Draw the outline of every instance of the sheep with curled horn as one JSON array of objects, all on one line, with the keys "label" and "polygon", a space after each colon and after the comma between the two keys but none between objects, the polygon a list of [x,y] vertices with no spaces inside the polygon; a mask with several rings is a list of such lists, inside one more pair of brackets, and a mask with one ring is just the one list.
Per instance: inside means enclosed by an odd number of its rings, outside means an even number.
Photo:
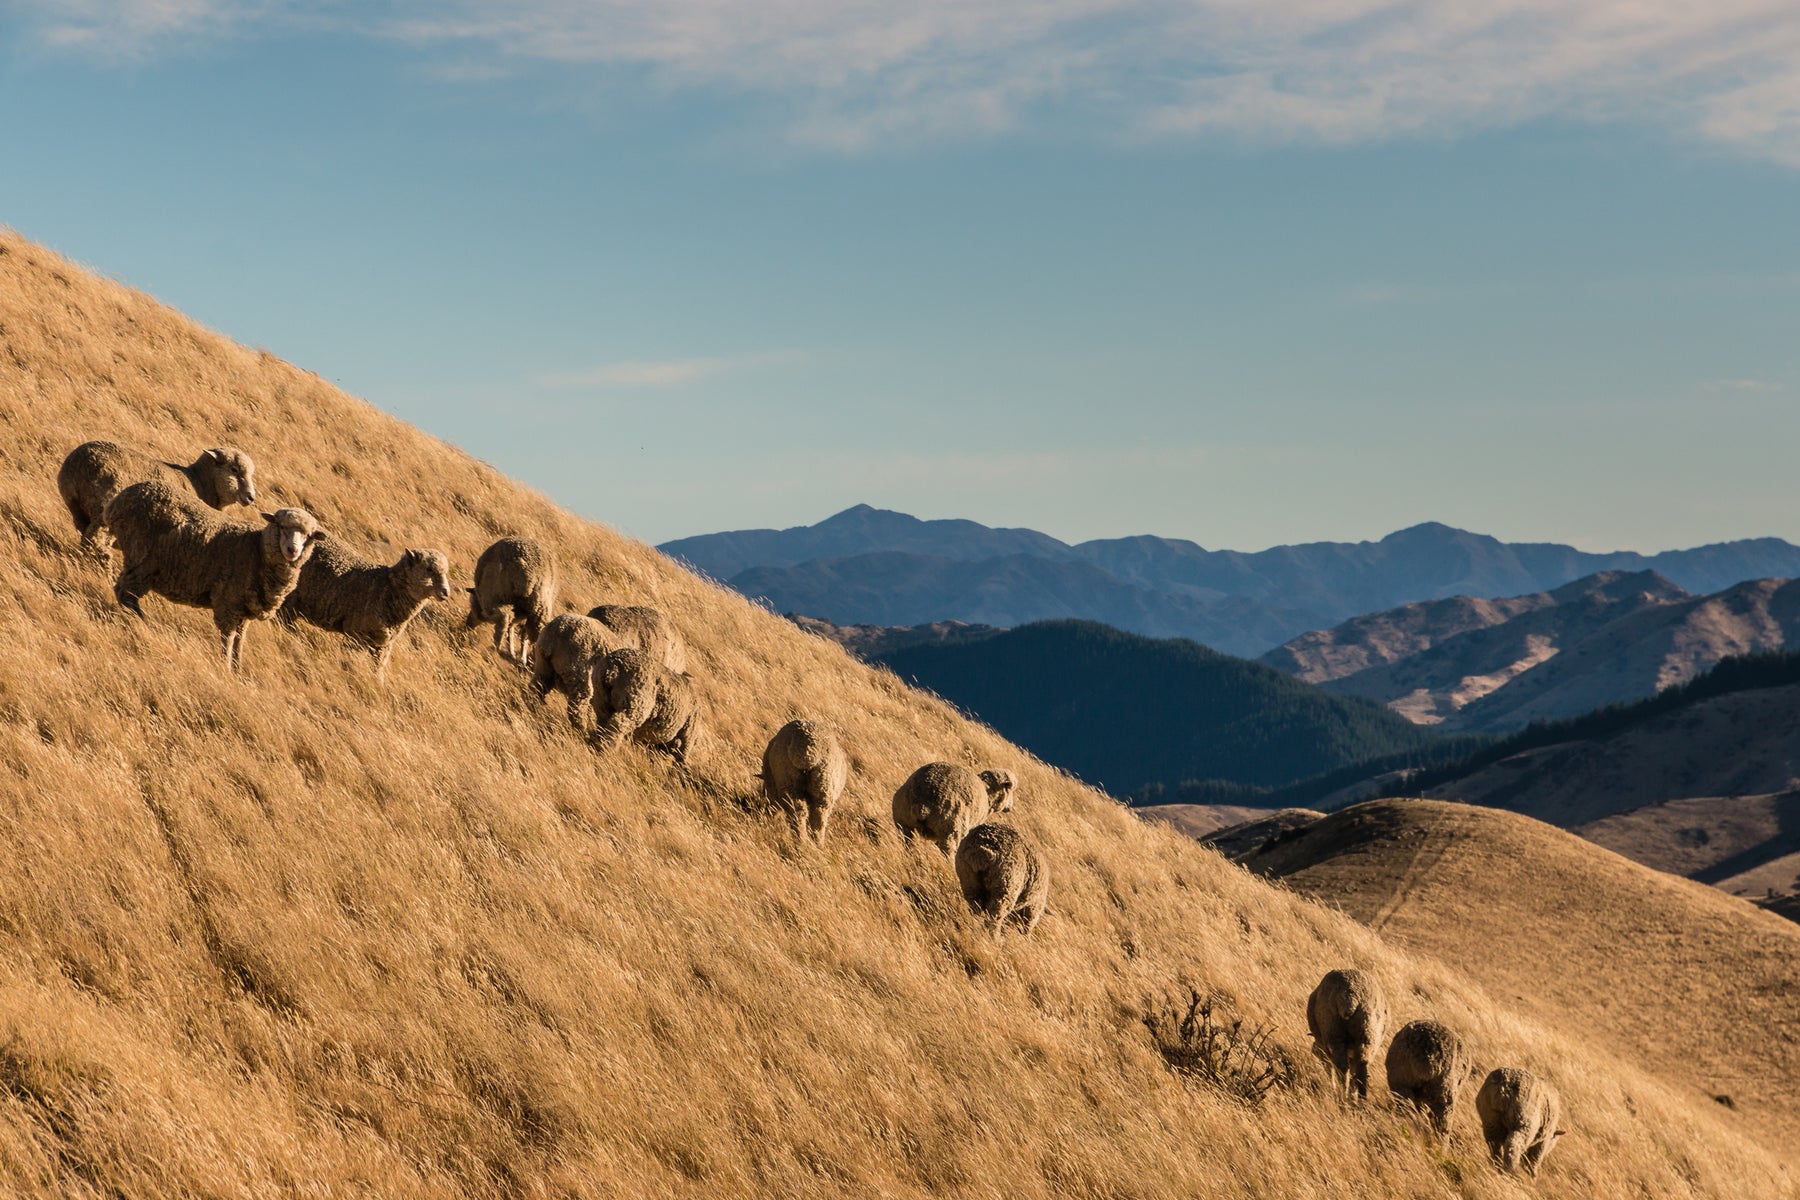
[{"label": "sheep with curled horn", "polygon": [[178,475],[201,501],[214,510],[256,503],[253,460],[241,450],[221,446],[203,451],[194,462],[183,467],[112,441],[94,440],[79,445],[67,455],[57,474],[58,489],[87,551],[103,555],[110,549],[105,508],[119,492],[136,483],[158,480],[171,484]]}]

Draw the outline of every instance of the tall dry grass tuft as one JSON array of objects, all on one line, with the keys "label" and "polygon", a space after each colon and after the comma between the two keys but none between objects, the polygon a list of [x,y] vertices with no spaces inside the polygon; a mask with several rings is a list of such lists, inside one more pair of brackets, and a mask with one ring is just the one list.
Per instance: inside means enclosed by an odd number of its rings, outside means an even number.
[{"label": "tall dry grass tuft", "polygon": [[[0,1085],[0,1193],[51,1196],[439,1195],[1518,1196],[1517,1185],[1492,1173],[1472,1125],[1440,1152],[1384,1107],[1348,1112],[1312,1088],[1275,1092],[1256,1109],[1172,1077],[1141,1021],[1141,998],[1175,973],[1222,997],[1304,1064],[1304,998],[1325,968],[1353,962],[1374,973],[1408,1016],[1428,1009],[1464,1030],[1484,1060],[1520,1055],[1564,1090],[1578,1130],[1536,1187],[1551,1197],[1792,1196],[1781,1149],[1755,1140],[1684,1086],[1487,995],[1451,967],[1393,949],[1359,925],[1256,879],[1044,766],[949,709],[412,429],[273,357],[237,346],[14,235],[0,238]],[[240,679],[224,670],[207,614],[152,602],[145,622],[117,611],[107,575],[82,554],[52,482],[63,453],[96,436],[176,455],[228,443],[254,455],[267,505],[302,505],[357,550],[387,561],[405,544],[447,550],[462,585],[479,550],[505,532],[555,546],[568,605],[635,601],[661,606],[683,631],[712,716],[711,756],[692,774],[630,747],[598,759],[454,611],[429,609],[378,682],[366,655],[317,630],[252,627]],[[1020,776],[1017,820],[1045,852],[1056,878],[1055,910],[1033,938],[994,943],[967,911],[941,854],[903,847],[886,820],[887,795],[914,766],[933,759],[1012,766]],[[809,847],[755,800],[758,755],[774,728],[805,714],[838,727],[854,772],[831,840]]]}]

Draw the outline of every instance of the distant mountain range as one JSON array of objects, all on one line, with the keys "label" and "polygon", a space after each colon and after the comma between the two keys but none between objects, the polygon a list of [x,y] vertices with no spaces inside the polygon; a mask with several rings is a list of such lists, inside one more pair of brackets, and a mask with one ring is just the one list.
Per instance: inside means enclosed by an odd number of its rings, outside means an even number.
[{"label": "distant mountain range", "polygon": [[1496,600],[1462,597],[1411,604],[1354,618],[1331,629],[1307,633],[1263,656],[1261,661],[1338,694],[1374,699],[1412,720],[1463,732],[1506,732],[1536,721],[1568,717],[1609,704],[1639,699],[1694,678],[1726,657],[1800,645],[1800,581],[1761,579],[1739,583],[1714,594],[1695,596],[1656,572],[1601,572],[1548,592]]},{"label": "distant mountain range", "polygon": [[1713,593],[1749,579],[1800,575],[1800,547],[1771,537],[1644,555],[1633,552],[1587,553],[1566,545],[1507,542],[1435,523],[1416,525],[1375,542],[1302,544],[1256,552],[1210,551],[1190,541],[1144,536],[1069,544],[1034,530],[995,528],[964,520],[925,520],[860,504],[812,526],[703,535],[664,543],[660,549],[779,611],[805,612],[839,624],[914,625],[949,620],[1005,627],[1064,617],[1093,620],[1154,637],[1186,637],[1228,653],[1255,657],[1309,630],[1325,629],[1356,615],[1457,596],[1487,598],[1545,593],[1593,573],[1654,571],[1690,594]]},{"label": "distant mountain range", "polygon": [[1448,748],[1443,738],[1366,701],[1339,698],[1264,666],[1212,651],[1190,641],[1150,639],[1086,621],[1042,622],[1010,630],[941,624],[910,628],[837,627],[807,618],[793,618],[804,628],[841,642],[868,660],[886,664],[905,680],[935,691],[1041,757],[1121,796],[1172,791],[1190,780],[1274,788],[1380,756],[1420,754],[1433,747]]}]

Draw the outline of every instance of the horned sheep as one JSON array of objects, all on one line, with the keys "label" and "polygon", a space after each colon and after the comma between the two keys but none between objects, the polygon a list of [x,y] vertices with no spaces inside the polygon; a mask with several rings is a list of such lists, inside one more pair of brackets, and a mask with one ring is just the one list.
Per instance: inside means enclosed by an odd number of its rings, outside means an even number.
[{"label": "horned sheep", "polygon": [[805,805],[807,826],[816,841],[822,842],[828,818],[844,789],[848,775],[848,759],[834,733],[818,721],[797,718],[780,728],[765,749],[761,777],[770,800]]},{"label": "horned sheep", "polygon": [[157,480],[171,482],[177,473],[185,479],[199,499],[214,510],[237,504],[247,505],[255,503],[254,465],[247,453],[231,448],[206,449],[191,465],[180,466],[110,441],[89,441],[72,450],[62,464],[57,477],[59,491],[88,550],[104,550],[107,525],[105,507],[120,491],[135,483]]},{"label": "horned sheep", "polygon": [[1516,1171],[1522,1163],[1534,1177],[1544,1159],[1564,1132],[1559,1126],[1562,1116],[1561,1099],[1556,1089],[1545,1080],[1522,1068],[1504,1067],[1491,1071],[1476,1095],[1476,1110],[1492,1158],[1507,1171]]},{"label": "horned sheep", "polygon": [[1381,1043],[1389,1017],[1388,1004],[1372,976],[1358,969],[1339,969],[1328,972],[1308,998],[1307,1019],[1315,1054],[1331,1066],[1338,1090],[1360,1099],[1367,1099],[1369,1060]]},{"label": "horned sheep", "polygon": [[976,826],[960,841],[955,854],[955,869],[961,889],[971,908],[985,917],[997,938],[1008,921],[1019,924],[1027,936],[1034,931],[1046,909],[1050,873],[1038,852],[1019,831],[1004,823],[988,822]]},{"label": "horned sheep", "polygon": [[641,745],[667,750],[683,765],[697,753],[702,735],[702,722],[692,681],[686,674],[669,671],[643,650],[625,647],[608,654],[593,667],[592,698],[595,727],[589,739],[598,751],[611,751],[629,738]]},{"label": "horned sheep", "polygon": [[293,507],[263,514],[263,528],[228,522],[160,480],[126,486],[106,507],[105,519],[125,560],[114,589],[119,603],[142,617],[141,597],[152,592],[180,605],[211,608],[229,668],[239,670],[246,622],[272,617],[295,586],[306,563],[325,534],[311,514]]},{"label": "horned sheep", "polygon": [[1415,1020],[1404,1025],[1397,1031],[1388,1049],[1385,1062],[1389,1087],[1398,1100],[1425,1111],[1439,1137],[1447,1137],[1458,1091],[1471,1072],[1470,1061],[1460,1038],[1448,1027],[1434,1020]]},{"label": "horned sheep", "polygon": [[672,671],[683,674],[687,669],[685,645],[672,623],[664,613],[653,607],[637,605],[609,605],[598,605],[586,614],[611,629],[616,648],[633,647],[644,651]]},{"label": "horned sheep", "polygon": [[528,664],[533,647],[552,616],[557,588],[557,575],[553,558],[541,544],[529,539],[508,536],[493,543],[479,556],[474,569],[474,586],[467,588],[471,605],[466,627],[492,622],[495,627],[494,644],[502,656],[523,666]]},{"label": "horned sheep", "polygon": [[919,835],[936,842],[948,857],[970,831],[992,813],[1012,810],[1015,779],[1010,771],[991,769],[977,774],[957,764],[934,762],[918,768],[895,792],[892,803],[893,820],[907,840]]},{"label": "horned sheep", "polygon": [[428,602],[449,600],[448,561],[442,552],[429,549],[407,549],[393,565],[384,565],[364,558],[339,543],[331,542],[320,546],[301,570],[298,582],[281,607],[281,616],[290,620],[297,618],[329,631],[340,633],[368,649],[376,659],[377,676],[384,675],[395,641]]}]

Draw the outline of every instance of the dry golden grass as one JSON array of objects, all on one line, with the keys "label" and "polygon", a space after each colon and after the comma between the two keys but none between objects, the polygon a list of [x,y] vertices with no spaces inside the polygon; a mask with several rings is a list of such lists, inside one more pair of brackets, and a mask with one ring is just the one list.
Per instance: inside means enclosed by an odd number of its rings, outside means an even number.
[{"label": "dry golden grass", "polygon": [[1497,998],[1508,999],[1518,1013],[1580,1033],[1588,1044],[1688,1088],[1699,1102],[1730,1096],[1733,1120],[1777,1146],[1800,1144],[1800,927],[1712,887],[1649,869],[1572,834],[1513,812],[1439,801],[1399,800],[1363,804],[1325,818],[1301,836],[1245,859],[1247,866],[1277,874],[1298,891],[1340,907],[1394,942],[1457,964]]},{"label": "dry golden grass", "polygon": [[[237,346],[11,235],[0,239],[0,767],[0,1193],[51,1196],[487,1195],[500,1196],[1518,1196],[1530,1193],[1486,1166],[1472,1122],[1442,1151],[1389,1109],[1341,1110],[1306,1059],[1304,1086],[1253,1108],[1184,1083],[1165,1068],[1140,1020],[1145,1000],[1179,978],[1224,995],[1304,1059],[1302,1001],[1324,969],[1354,963],[1377,973],[1408,1015],[1429,1010],[1458,1025],[1488,1059],[1528,1046],[1569,1098],[1578,1130],[1535,1188],[1558,1197],[1792,1197],[1781,1149],[1575,1027],[1491,998],[1459,971],[1392,947],[1351,920],[1271,886],[1028,758],[990,732],[608,530],[576,519],[482,465],[269,356]],[[693,779],[633,748],[601,761],[570,735],[558,707],[528,704],[518,674],[444,608],[417,622],[379,685],[366,656],[316,631],[253,627],[240,680],[225,672],[207,613],[151,602],[147,623],[117,611],[106,572],[80,554],[52,478],[69,447],[100,435],[174,454],[224,442],[251,452],[270,503],[302,504],[362,552],[437,545],[463,572],[494,535],[515,530],[555,544],[571,604],[623,599],[661,605],[682,629],[713,716],[714,745]],[[887,794],[916,764],[936,757],[1013,767],[1021,777],[1018,818],[1052,862],[1052,913],[1035,938],[993,943],[966,911],[940,855],[903,847],[886,822]],[[844,809],[822,850],[744,802],[764,739],[802,712],[837,722],[854,764]]]}]

